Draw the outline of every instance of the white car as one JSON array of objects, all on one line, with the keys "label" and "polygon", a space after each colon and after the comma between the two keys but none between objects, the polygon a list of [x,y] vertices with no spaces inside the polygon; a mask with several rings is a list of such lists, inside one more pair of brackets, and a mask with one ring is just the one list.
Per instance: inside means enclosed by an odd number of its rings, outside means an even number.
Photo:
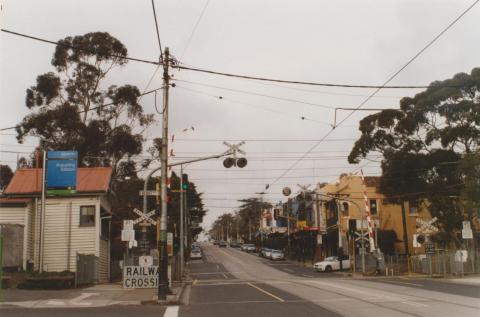
[{"label": "white car", "polygon": [[272,250],[271,253],[270,258],[273,260],[284,260],[285,258],[283,251],[279,250]]},{"label": "white car", "polygon": [[195,248],[191,250],[190,255],[190,259],[202,259],[202,253],[200,249],[196,248]]},{"label": "white car", "polygon": [[314,264],[313,269],[318,272],[330,272],[335,270],[346,269],[350,269],[350,259],[345,257],[342,261],[341,259],[342,265],[342,269],[340,266],[340,261],[338,257],[336,256],[330,256],[332,257],[327,257],[324,261],[318,262]]}]

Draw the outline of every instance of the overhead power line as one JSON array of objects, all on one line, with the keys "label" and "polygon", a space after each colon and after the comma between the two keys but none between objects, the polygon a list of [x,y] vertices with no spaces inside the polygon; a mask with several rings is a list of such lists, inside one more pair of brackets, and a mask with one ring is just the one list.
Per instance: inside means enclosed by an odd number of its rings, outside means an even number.
[{"label": "overhead power line", "polygon": [[190,43],[201,20],[209,4],[210,0],[207,0],[193,28],[187,41],[187,43],[181,56],[181,60],[184,57],[189,47]]},{"label": "overhead power line", "polygon": [[430,41],[412,57],[398,70],[392,75],[380,86],[376,87],[376,90],[373,92],[364,100],[353,110],[334,127],[329,131],[317,142],[304,153],[301,158],[296,161],[278,177],[271,183],[266,185],[266,189],[277,182],[283,177],[291,170],[301,161],[306,158],[309,154],[311,152],[331,134],[332,134],[336,127],[340,125],[353,115],[357,110],[361,108],[371,99],[382,89],[387,87],[387,85],[417,58],[432,45],[447,31],[480,1],[480,0],[477,0],[474,2],[456,18],[450,23],[437,35]]},{"label": "overhead power line", "polygon": [[[329,87],[348,88],[355,88],[370,89],[374,88],[397,89],[425,89],[430,87],[427,85],[395,85],[391,86],[383,85],[367,85],[345,84],[325,83],[313,82],[286,80],[252,76],[220,72],[193,67],[180,65],[172,65],[172,68],[176,68],[182,70],[187,70],[204,73],[223,76],[229,77],[272,82],[294,84],[302,85],[319,86]],[[441,86],[444,87],[458,87],[456,86]]]},{"label": "overhead power line", "polygon": [[[91,111],[102,108],[108,106],[114,105],[116,103],[112,102],[110,103],[104,104],[89,108],[88,110],[84,110],[78,111],[79,114]],[[155,92],[159,90],[163,89],[163,87],[155,89],[143,93],[139,95],[141,97]],[[2,131],[14,129],[17,127],[15,126],[12,127],[2,128],[1,127],[0,131]]]},{"label": "overhead power line", "polygon": [[[12,31],[5,29],[1,29],[1,31],[10,34],[30,39],[42,42],[69,48],[73,48],[91,53],[92,52],[75,46],[66,44],[37,37]],[[107,56],[111,57],[120,58],[133,61],[151,64],[156,65],[161,65],[161,63],[157,61],[151,61],[143,59],[136,58],[123,56],[114,54],[110,54]]]},{"label": "overhead power line", "polygon": [[160,38],[160,34],[158,24],[155,7],[154,0],[151,0],[152,8],[154,19],[156,30],[157,37],[160,53],[160,57],[162,61],[163,59],[163,52]]}]

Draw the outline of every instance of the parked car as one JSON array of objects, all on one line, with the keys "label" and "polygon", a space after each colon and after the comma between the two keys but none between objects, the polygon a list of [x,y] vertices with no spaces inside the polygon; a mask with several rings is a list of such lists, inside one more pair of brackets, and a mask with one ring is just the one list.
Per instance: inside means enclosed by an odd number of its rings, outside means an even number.
[{"label": "parked car", "polygon": [[240,244],[237,242],[234,241],[229,243],[230,247],[235,248],[240,248]]},{"label": "parked car", "polygon": [[[336,256],[331,256],[320,262],[315,263],[313,267],[314,271],[321,272],[330,272],[335,270],[346,269],[350,269],[350,260],[347,256],[341,260]],[[340,266],[340,261],[342,264],[342,269]]]},{"label": "parked car", "polygon": [[260,253],[262,257],[269,258],[271,257],[271,254],[273,250],[268,248],[263,248]]},{"label": "parked car", "polygon": [[222,240],[223,241],[219,241],[218,245],[220,248],[225,247],[227,247],[227,243],[226,242]]},{"label": "parked car", "polygon": [[192,249],[190,253],[190,259],[202,259],[202,253],[200,248],[192,248]]},{"label": "parked car", "polygon": [[285,255],[284,255],[283,251],[279,250],[272,250],[271,253],[270,258],[273,260],[283,260],[285,259]]},{"label": "parked car", "polygon": [[249,252],[255,252],[256,249],[254,244],[244,244],[242,247],[242,251]]},{"label": "parked car", "polygon": [[213,245],[218,245],[219,243],[219,241],[217,240],[213,240]]}]

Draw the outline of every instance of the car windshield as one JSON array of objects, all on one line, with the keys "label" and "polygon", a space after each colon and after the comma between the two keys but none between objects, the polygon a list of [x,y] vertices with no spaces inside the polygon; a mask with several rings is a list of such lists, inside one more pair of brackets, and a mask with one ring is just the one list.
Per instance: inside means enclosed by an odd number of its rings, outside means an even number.
[{"label": "car windshield", "polygon": [[333,256],[332,257],[328,257],[324,260],[327,261],[336,261],[337,259],[337,257]]},{"label": "car windshield", "polygon": [[276,253],[279,254],[283,252],[279,250],[278,250],[273,250],[272,253]]}]

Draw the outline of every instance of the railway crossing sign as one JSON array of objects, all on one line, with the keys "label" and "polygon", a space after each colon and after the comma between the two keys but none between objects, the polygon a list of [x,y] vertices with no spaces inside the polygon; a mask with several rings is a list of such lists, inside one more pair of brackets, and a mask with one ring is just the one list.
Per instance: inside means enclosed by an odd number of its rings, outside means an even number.
[{"label": "railway crossing sign", "polygon": [[438,219],[439,218],[435,217],[429,220],[425,220],[418,218],[416,220],[417,223],[420,227],[416,229],[417,233],[426,234],[431,234],[439,231],[437,227],[433,225]]},{"label": "railway crossing sign", "polygon": [[154,216],[156,212],[157,211],[153,210],[147,213],[143,213],[143,212],[135,208],[133,210],[137,215],[141,216],[132,222],[135,225],[141,222],[145,221],[153,225],[156,225],[157,223],[156,221],[149,217]]},{"label": "railway crossing sign", "polygon": [[369,233],[368,232],[364,232],[363,235],[363,239],[362,237],[362,233],[360,232],[355,232],[355,246],[358,248],[362,248],[362,238],[364,242],[364,249],[368,249],[370,245],[369,237]]}]

